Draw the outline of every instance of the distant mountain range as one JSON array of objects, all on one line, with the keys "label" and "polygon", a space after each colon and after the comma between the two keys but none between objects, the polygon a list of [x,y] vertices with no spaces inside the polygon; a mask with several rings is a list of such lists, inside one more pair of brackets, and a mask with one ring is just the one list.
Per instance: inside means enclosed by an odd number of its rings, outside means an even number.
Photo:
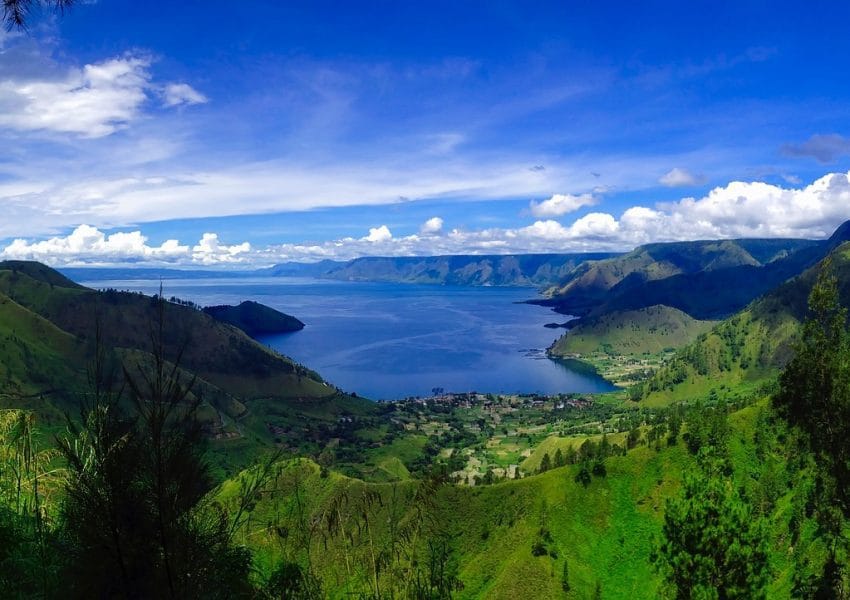
[{"label": "distant mountain range", "polygon": [[481,255],[456,255],[425,257],[364,257],[345,262],[326,260],[314,263],[301,263],[289,262],[257,270],[224,271],[140,268],[86,268],[72,267],[60,269],[64,274],[77,281],[91,281],[148,279],[199,278],[218,277],[227,278],[250,277],[305,277],[338,280],[473,286],[530,286],[545,287],[555,285],[566,278],[576,267],[589,261],[598,261],[618,256],[614,253],[573,253],[567,254]]},{"label": "distant mountain range", "polygon": [[615,255],[611,253],[577,253],[565,254],[485,255],[461,255],[426,257],[364,257],[330,268],[321,276],[333,279],[355,281],[372,281],[474,286],[544,286],[563,280],[580,265],[593,261],[608,259]]}]

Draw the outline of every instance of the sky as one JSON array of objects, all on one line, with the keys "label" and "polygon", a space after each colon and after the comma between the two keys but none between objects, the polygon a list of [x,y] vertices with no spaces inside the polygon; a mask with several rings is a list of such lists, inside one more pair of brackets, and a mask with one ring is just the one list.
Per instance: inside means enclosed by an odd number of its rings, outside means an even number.
[{"label": "sky", "polygon": [[36,13],[27,32],[0,32],[0,259],[35,259],[55,265],[159,265],[246,268],[284,262],[368,256],[627,250],[646,242],[741,237],[826,237],[850,215],[850,36],[845,35],[850,9],[846,2],[474,2],[343,2],[79,0],[66,14]]}]

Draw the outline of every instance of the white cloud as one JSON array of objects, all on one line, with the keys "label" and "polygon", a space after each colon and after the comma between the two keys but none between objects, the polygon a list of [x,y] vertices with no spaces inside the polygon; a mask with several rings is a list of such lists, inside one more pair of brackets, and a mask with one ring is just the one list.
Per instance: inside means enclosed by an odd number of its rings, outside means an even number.
[{"label": "white cloud", "polygon": [[191,248],[174,239],[167,240],[158,246],[148,245],[148,238],[139,231],[119,232],[107,235],[98,229],[88,225],[80,225],[66,236],[57,236],[41,241],[31,242],[24,239],[16,239],[0,252],[0,259],[13,259],[36,260],[55,265],[82,264],[123,264],[139,262],[147,262],[163,264],[197,264],[210,265],[242,262],[251,250],[249,242],[230,246],[221,244],[216,233],[205,233],[196,245]]},{"label": "white cloud", "polygon": [[[151,57],[129,54],[55,73],[56,69],[41,69],[38,76],[32,73],[7,74],[0,81],[0,127],[18,131],[45,131],[75,135],[87,138],[97,138],[107,136],[123,128],[140,116],[150,93],[156,89],[150,71]],[[162,92],[166,106],[207,102],[205,97],[185,83],[174,83],[166,86]]]},{"label": "white cloud", "polygon": [[676,167],[672,169],[663,176],[659,178],[658,182],[667,187],[682,187],[699,185],[705,182],[704,177],[695,175],[688,171],[688,170]]},{"label": "white cloud", "polygon": [[40,241],[15,240],[0,252],[0,258],[18,258],[39,260],[53,264],[107,263],[118,264],[142,261],[163,264],[236,265],[263,265],[292,260],[305,261],[327,258],[342,260],[371,255],[397,256],[412,255],[609,251],[624,251],[649,242],[750,237],[782,237],[825,238],[850,216],[850,173],[829,174],[802,188],[789,188],[758,182],[734,182],[712,190],[703,198],[684,198],[676,202],[626,208],[619,217],[605,212],[590,213],[568,224],[552,219],[539,219],[526,226],[475,230],[455,229],[436,236],[438,216],[428,220],[416,235],[394,236],[386,225],[370,228],[368,236],[285,244],[261,248],[252,247],[248,242],[231,245],[222,244],[215,233],[207,233],[191,248],[173,239],[152,247],[140,231],[115,233],[108,236],[92,226],[78,226],[71,234]]},{"label": "white cloud", "polygon": [[163,93],[164,106],[171,107],[181,105],[189,105],[207,103],[209,99],[186,83],[172,83],[165,86]]},{"label": "white cloud", "polygon": [[531,201],[529,207],[532,215],[536,217],[557,217],[577,210],[582,207],[594,205],[597,202],[591,194],[574,195],[568,194],[554,194],[549,199],[539,202]]},{"label": "white cloud", "polygon": [[370,228],[369,234],[361,239],[365,241],[375,243],[388,242],[393,238],[392,233],[386,225],[381,225],[380,227],[374,228]]},{"label": "white cloud", "polygon": [[603,212],[590,213],[567,225],[552,219],[540,219],[525,227],[475,230],[454,229],[442,236],[411,235],[389,239],[378,249],[362,239],[347,239],[310,245],[286,244],[265,249],[256,256],[262,262],[327,258],[346,259],[378,253],[382,255],[419,255],[605,251],[625,251],[649,242],[750,237],[777,237],[826,238],[844,221],[850,219],[850,173],[828,174],[802,189],[789,189],[759,182],[735,182],[713,189],[703,198],[684,198],[677,202],[660,204],[654,207],[634,206],[626,209],[619,217]]},{"label": "white cloud", "polygon": [[432,217],[423,223],[420,229],[420,233],[423,235],[435,235],[440,233],[442,229],[444,222],[442,218],[438,217]]},{"label": "white cloud", "polygon": [[246,242],[236,245],[225,245],[220,242],[216,233],[204,233],[200,241],[192,249],[192,258],[194,262],[207,265],[244,262],[247,258],[245,254],[249,253],[251,249],[250,243]]},{"label": "white cloud", "polygon": [[44,130],[76,134],[86,137],[100,137],[111,134],[137,116],[146,98],[145,91],[150,81],[150,59],[143,57],[126,56],[84,66],[82,69],[72,69],[59,80],[23,80],[7,79],[0,82],[0,126],[18,130]]}]

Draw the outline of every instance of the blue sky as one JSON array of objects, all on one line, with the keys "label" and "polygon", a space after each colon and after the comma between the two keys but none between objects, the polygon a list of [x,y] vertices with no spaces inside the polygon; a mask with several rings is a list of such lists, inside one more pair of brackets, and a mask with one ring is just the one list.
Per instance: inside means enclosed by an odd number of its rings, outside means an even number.
[{"label": "blue sky", "polygon": [[751,236],[823,237],[850,216],[850,45],[845,26],[850,10],[845,3],[691,2],[594,3],[588,2],[316,2],[312,3],[101,0],[80,4],[63,17],[38,15],[29,32],[0,34],[0,202],[0,257],[40,259],[55,264],[151,264],[241,266],[366,255],[564,251],[627,249],[649,241]]}]

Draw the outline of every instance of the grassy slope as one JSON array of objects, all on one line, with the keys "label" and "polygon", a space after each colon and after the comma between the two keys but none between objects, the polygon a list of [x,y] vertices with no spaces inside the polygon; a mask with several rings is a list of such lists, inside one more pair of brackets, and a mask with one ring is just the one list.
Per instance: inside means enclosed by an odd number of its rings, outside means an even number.
[{"label": "grassy slope", "polygon": [[85,363],[82,359],[81,345],[78,340],[49,322],[16,303],[5,295],[0,294],[0,405],[40,410],[49,424],[61,421],[61,411],[54,411],[54,402],[58,401],[57,407],[67,408],[74,395],[85,383]]},{"label": "grassy slope", "polygon": [[[240,398],[275,397],[330,397],[334,392],[314,374],[255,342],[241,331],[191,308],[168,304],[165,309],[166,333],[166,352],[175,357],[183,344],[187,344],[182,359],[183,366],[211,383]],[[59,328],[81,339],[92,339],[99,318],[104,342],[109,347],[136,349],[151,348],[151,325],[156,319],[157,304],[151,298],[137,294],[114,292],[98,292],[77,287],[60,287],[32,277],[21,271],[0,270],[0,291],[31,311],[52,322]]]},{"label": "grassy slope", "polygon": [[[94,291],[81,287],[38,262],[0,263],[0,367],[0,400],[5,406],[36,409],[45,424],[62,424],[61,413],[76,414],[80,391],[87,388],[86,369],[93,355],[96,324],[99,319],[103,344],[131,364],[147,362],[151,345],[151,324],[156,321],[157,302],[139,294]],[[206,401],[200,415],[216,438],[212,444],[217,463],[230,473],[254,461],[259,449],[276,441],[268,426],[295,428],[302,443],[306,438],[302,430],[307,424],[314,430],[335,424],[340,415],[371,416],[379,409],[369,401],[339,394],[316,374],[261,345],[237,329],[194,309],[169,303],[165,305],[166,358],[177,356],[182,345],[187,343],[180,363],[185,372],[198,376],[195,390]],[[397,465],[387,465],[390,470],[401,473]],[[45,397],[38,394],[49,390],[56,390]]]},{"label": "grassy slope", "polygon": [[[645,384],[645,399],[650,404],[663,404],[678,398],[705,396],[713,389],[738,387],[753,388],[777,373],[793,354],[793,347],[799,327],[807,312],[807,298],[821,264],[819,264],[758,299],[742,311],[716,325],[710,332],[701,335],[691,344],[683,348]],[[846,305],[850,305],[850,243],[845,243],[830,253],[835,273],[838,277],[842,301]]]},{"label": "grassy slope", "polygon": [[[606,459],[607,477],[594,477],[588,488],[574,482],[577,466],[568,466],[518,480],[478,487],[444,486],[437,495],[437,521],[443,529],[453,534],[459,574],[464,586],[458,598],[589,598],[599,582],[605,598],[658,598],[660,580],[649,559],[660,534],[666,500],[677,493],[685,474],[695,468],[695,460],[680,443],[657,451],[641,444],[625,455]],[[356,500],[368,491],[382,497],[371,509],[377,540],[382,540],[391,510],[409,516],[415,481],[392,484],[365,483],[333,472],[322,478],[316,464],[303,460],[283,466],[286,475],[278,481],[277,490],[259,503],[252,515],[254,526],[246,540],[259,550],[261,561],[271,566],[282,550],[273,532],[263,532],[260,524],[273,518],[295,536],[297,505],[301,516],[308,524],[343,497],[349,500],[343,503],[343,520],[358,512]],[[787,461],[784,455],[757,457],[753,438],[761,411],[767,406],[765,400],[731,414],[729,450],[735,469],[734,476],[738,484],[753,491],[765,460]],[[349,547],[343,540],[314,537],[310,558],[333,598],[365,588],[362,572],[347,573],[343,566],[346,554],[353,561],[363,558],[364,547]],[[768,514],[772,574],[767,597],[790,598],[792,549],[787,531],[792,495],[786,488]],[[542,526],[551,532],[550,554],[535,557],[530,550]],[[798,548],[807,553],[819,553],[819,547],[811,545],[812,523],[806,521]],[[565,560],[569,565],[571,592],[564,595],[559,580]],[[553,439],[559,444],[578,444],[584,440],[548,438],[535,453],[554,448]],[[232,482],[225,487],[224,497],[235,489]]]},{"label": "grassy slope", "polygon": [[[642,445],[624,455],[607,459],[607,477],[594,477],[588,488],[574,482],[577,466],[566,466],[520,480],[479,487],[445,486],[439,491],[437,521],[454,536],[459,572],[464,588],[459,598],[590,598],[597,582],[601,584],[605,598],[657,598],[660,581],[649,560],[660,531],[666,499],[676,493],[686,472],[694,468],[694,460],[681,443],[658,451]],[[306,523],[330,507],[335,499],[348,498],[345,510],[357,512],[355,500],[368,490],[381,496],[382,501],[373,505],[374,523],[385,523],[391,509],[408,514],[414,481],[391,484],[370,484],[332,472],[323,479],[316,464],[304,460],[284,466],[287,475],[280,480],[276,491],[258,504],[252,517],[255,526],[277,515],[276,522],[295,531],[295,503],[302,507]],[[336,540],[325,547],[323,539],[315,538],[311,558],[335,598],[347,591],[363,589],[362,574],[354,573],[352,579],[345,573],[343,556],[356,557],[359,550]],[[751,441],[761,403],[729,415],[732,434],[730,445],[737,476],[743,486],[760,466]],[[789,551],[782,533],[787,525],[788,497],[782,497],[771,519],[774,575],[770,597],[788,597]],[[276,536],[254,529],[249,538],[269,565],[281,550]],[[558,555],[532,556],[531,548],[542,526],[550,531],[553,541],[547,547]],[[537,449],[536,455],[556,444],[580,444],[585,438],[563,439],[549,438]],[[571,592],[565,596],[559,584],[564,561],[569,564]]]},{"label": "grassy slope", "polygon": [[696,320],[679,310],[664,306],[653,306],[633,311],[622,311],[584,319],[575,327],[562,336],[550,350],[551,354],[558,356],[583,355],[599,352],[637,355],[635,354],[656,353],[672,348],[677,348],[691,341],[711,328],[712,322]]}]

